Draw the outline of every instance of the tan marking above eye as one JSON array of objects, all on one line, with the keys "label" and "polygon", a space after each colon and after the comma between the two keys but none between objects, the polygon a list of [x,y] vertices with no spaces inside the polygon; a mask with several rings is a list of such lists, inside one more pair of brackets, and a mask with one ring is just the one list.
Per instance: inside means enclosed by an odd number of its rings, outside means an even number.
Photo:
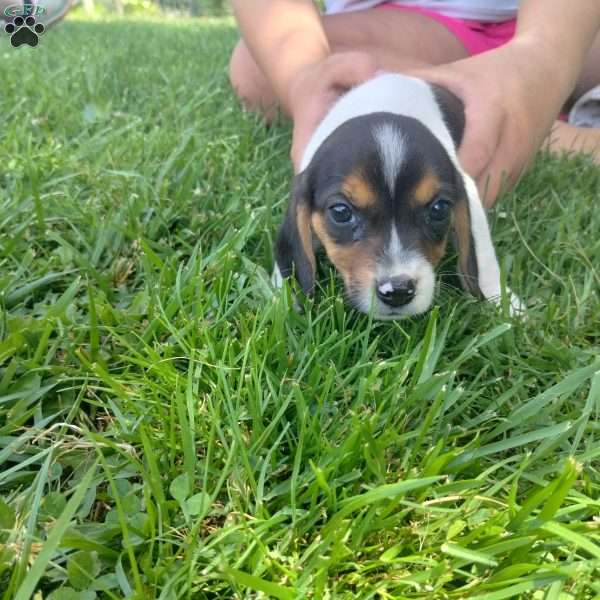
[{"label": "tan marking above eye", "polygon": [[421,206],[427,205],[441,188],[441,183],[437,176],[429,169],[422,178],[418,181],[413,190],[411,199],[411,203]]},{"label": "tan marking above eye", "polygon": [[368,208],[377,202],[377,194],[359,170],[354,170],[344,180],[341,188],[343,192],[356,207],[361,208]]}]

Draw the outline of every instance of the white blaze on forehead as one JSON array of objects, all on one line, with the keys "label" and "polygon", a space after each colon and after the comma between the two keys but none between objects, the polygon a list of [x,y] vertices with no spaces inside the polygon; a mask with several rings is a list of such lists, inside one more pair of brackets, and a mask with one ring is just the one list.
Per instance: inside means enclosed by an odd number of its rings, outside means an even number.
[{"label": "white blaze on forehead", "polygon": [[400,259],[406,252],[400,240],[397,229],[395,225],[392,225],[390,239],[386,253],[389,258],[394,259]]},{"label": "white blaze on forehead", "polygon": [[[376,314],[380,318],[397,317],[418,314],[428,309],[432,303],[435,287],[435,274],[432,265],[422,253],[415,249],[408,248],[403,244],[398,232],[397,227],[393,225],[390,232],[390,238],[384,256],[378,265],[373,286],[379,285],[379,292],[384,293],[392,289],[391,279],[397,277],[407,277],[415,283],[416,292],[412,301],[403,307],[391,309],[378,302]],[[372,288],[367,291],[363,300],[363,304],[374,295]]]},{"label": "white blaze on forehead", "polygon": [[427,259],[422,253],[415,249],[407,249],[402,243],[398,236],[394,227],[392,231],[392,236],[383,258],[378,265],[377,274],[377,279],[381,281],[396,277],[405,276],[415,280],[419,280],[422,271],[431,265]]},{"label": "white blaze on forehead", "polygon": [[381,160],[381,166],[386,184],[393,197],[395,191],[395,186],[398,175],[405,157],[405,145],[400,131],[390,123],[385,123],[374,127],[373,133],[377,146],[377,150]]}]

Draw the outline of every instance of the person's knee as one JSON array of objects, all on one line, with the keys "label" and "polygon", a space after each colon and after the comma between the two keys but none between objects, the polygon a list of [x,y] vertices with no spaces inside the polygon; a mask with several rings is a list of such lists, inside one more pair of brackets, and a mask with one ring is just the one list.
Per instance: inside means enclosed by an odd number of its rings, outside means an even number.
[{"label": "person's knee", "polygon": [[229,65],[229,76],[231,84],[241,102],[245,108],[266,113],[276,104],[276,100],[268,82],[255,62],[249,52],[243,40],[240,40],[236,46],[232,54]]},{"label": "person's knee", "polygon": [[252,99],[248,97],[251,89],[248,65],[250,61],[250,57],[244,41],[240,40],[234,49],[229,62],[229,76],[230,82],[239,99],[245,104]]}]

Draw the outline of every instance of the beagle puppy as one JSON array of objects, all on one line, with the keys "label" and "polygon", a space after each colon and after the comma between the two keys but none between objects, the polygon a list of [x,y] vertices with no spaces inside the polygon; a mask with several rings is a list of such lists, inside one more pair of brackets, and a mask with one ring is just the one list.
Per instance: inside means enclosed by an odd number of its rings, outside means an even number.
[{"label": "beagle puppy", "polygon": [[432,305],[435,288],[435,269],[444,254],[448,238],[453,238],[459,255],[458,268],[462,285],[474,295],[498,302],[501,295],[500,273],[485,214],[475,183],[460,166],[457,156],[465,124],[464,109],[461,101],[446,89],[410,76],[385,73],[351,90],[339,99],[315,131],[303,155],[299,172],[294,181],[291,199],[275,245],[276,266],[273,275],[274,285],[281,286],[283,278],[294,275],[306,295],[313,292],[316,267],[315,248],[321,245],[343,279],[349,300],[355,308],[381,319],[392,319],[422,313]]}]

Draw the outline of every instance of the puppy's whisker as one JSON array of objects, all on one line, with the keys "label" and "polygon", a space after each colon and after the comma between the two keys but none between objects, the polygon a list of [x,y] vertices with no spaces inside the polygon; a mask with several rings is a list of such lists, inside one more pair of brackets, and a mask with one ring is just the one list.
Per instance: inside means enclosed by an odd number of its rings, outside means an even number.
[{"label": "puppy's whisker", "polygon": [[478,282],[478,278],[474,276],[463,273],[461,273],[461,277],[466,280],[472,281],[476,283]]},{"label": "puppy's whisker", "polygon": [[438,289],[441,291],[447,292],[451,292],[455,293],[459,292],[459,289],[453,286],[441,282],[439,283],[438,284]]}]

